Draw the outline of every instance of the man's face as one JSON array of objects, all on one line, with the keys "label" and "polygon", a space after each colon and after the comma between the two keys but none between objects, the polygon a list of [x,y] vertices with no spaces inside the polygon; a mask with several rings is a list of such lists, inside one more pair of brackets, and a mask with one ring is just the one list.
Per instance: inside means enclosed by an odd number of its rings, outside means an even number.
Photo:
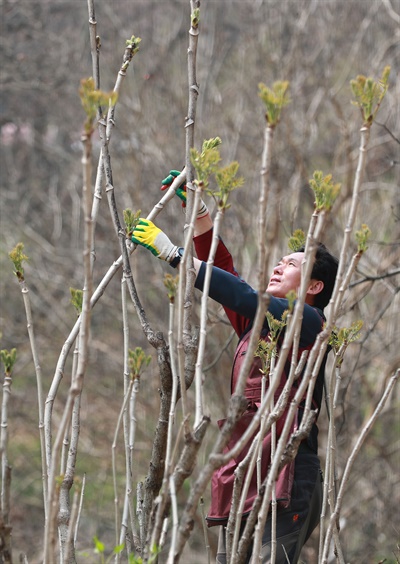
[{"label": "man's face", "polygon": [[282,258],[274,268],[267,288],[267,292],[276,297],[285,298],[290,291],[293,290],[297,293],[300,286],[301,276],[301,265],[305,256],[304,252],[296,252]]}]

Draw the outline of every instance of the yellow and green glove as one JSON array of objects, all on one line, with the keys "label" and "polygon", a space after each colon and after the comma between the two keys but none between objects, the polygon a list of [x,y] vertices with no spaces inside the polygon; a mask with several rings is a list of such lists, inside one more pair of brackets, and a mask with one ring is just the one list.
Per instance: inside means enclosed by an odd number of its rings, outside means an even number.
[{"label": "yellow and green glove", "polygon": [[[168,189],[174,180],[181,172],[176,170],[171,170],[166,178],[162,180],[162,184],[161,188],[162,191]],[[183,182],[176,190],[175,193],[179,198],[182,202],[182,207],[186,207],[186,199],[187,195],[186,190],[186,186]],[[206,216],[209,212],[207,207],[203,200],[201,200],[198,211],[197,215],[197,219],[200,219]]]},{"label": "yellow and green glove", "polygon": [[174,245],[161,229],[158,228],[152,221],[142,218],[140,218],[133,232],[131,239],[133,243],[140,245],[150,250],[151,253],[158,258],[167,262],[175,268],[179,263],[183,253],[183,248],[180,248]]}]

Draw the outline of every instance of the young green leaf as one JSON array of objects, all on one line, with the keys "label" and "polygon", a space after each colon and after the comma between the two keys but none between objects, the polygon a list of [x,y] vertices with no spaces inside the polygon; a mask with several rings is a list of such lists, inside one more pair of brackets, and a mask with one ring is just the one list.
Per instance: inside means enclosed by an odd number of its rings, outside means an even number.
[{"label": "young green leaf", "polygon": [[124,550],[125,544],[123,543],[121,544],[116,546],[113,550],[113,554],[120,554]]},{"label": "young green leaf", "polygon": [[82,79],[79,91],[81,102],[87,118],[84,125],[85,132],[89,135],[92,133],[92,124],[100,107],[104,105],[108,105],[115,106],[118,96],[118,92],[112,91],[107,93],[100,90],[96,90],[94,80],[92,77],[86,79]]},{"label": "young green leaf", "polygon": [[93,536],[93,541],[95,545],[95,552],[99,554],[103,554],[105,549],[105,547],[104,543],[101,542],[97,536]]},{"label": "young green leaf", "polygon": [[243,177],[237,177],[239,167],[239,163],[235,161],[219,169],[215,173],[215,177],[218,188],[216,191],[207,191],[217,200],[219,209],[227,209],[231,206],[227,202],[230,193],[237,188],[243,185],[244,181]]}]

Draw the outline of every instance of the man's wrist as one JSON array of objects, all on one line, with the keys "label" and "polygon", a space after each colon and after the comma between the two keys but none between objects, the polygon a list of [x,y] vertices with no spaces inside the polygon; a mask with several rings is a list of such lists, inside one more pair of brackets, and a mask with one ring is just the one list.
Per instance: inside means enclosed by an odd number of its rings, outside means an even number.
[{"label": "man's wrist", "polygon": [[206,216],[209,212],[209,211],[206,204],[205,204],[203,200],[201,200],[200,203],[199,210],[198,210],[196,218],[199,219],[200,219]]},{"label": "man's wrist", "polygon": [[184,249],[183,247],[178,247],[177,249],[176,247],[175,256],[169,262],[170,266],[174,268],[177,268],[181,260],[183,255]]}]

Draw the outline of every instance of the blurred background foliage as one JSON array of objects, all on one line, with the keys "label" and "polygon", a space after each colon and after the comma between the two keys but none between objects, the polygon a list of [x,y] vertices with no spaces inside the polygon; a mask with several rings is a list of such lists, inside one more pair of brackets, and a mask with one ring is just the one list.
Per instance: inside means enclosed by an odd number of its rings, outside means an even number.
[{"label": "blurred background foliage", "polygon": [[[347,294],[339,324],[346,325],[363,318],[362,338],[350,346],[342,370],[342,391],[337,413],[339,477],[358,432],[373,410],[388,377],[399,365],[399,275],[386,276],[400,269],[399,119],[400,7],[398,0],[220,0],[202,2],[197,64],[200,92],[197,105],[196,146],[208,137],[222,137],[221,153],[226,161],[238,160],[246,184],[234,193],[221,231],[244,278],[255,281],[256,225],[261,155],[265,120],[257,84],[289,79],[292,102],[285,110],[275,136],[271,180],[272,189],[279,199],[278,237],[271,251],[271,264],[286,251],[288,237],[295,228],[307,229],[313,202],[308,180],[318,168],[344,184],[330,219],[324,242],[338,255],[349,208],[349,199],[357,162],[361,116],[351,101],[349,81],[358,74],[379,77],[385,65],[392,65],[389,90],[372,130],[357,224],[367,223],[373,236]],[[43,519],[35,378],[20,290],[6,254],[21,240],[30,259],[24,271],[30,291],[46,393],[51,382],[59,352],[76,319],[68,288],[82,288],[81,135],[84,118],[78,94],[80,80],[91,75],[87,5],[83,2],[59,0],[2,0],[1,79],[0,117],[1,137],[1,349],[18,347],[9,412],[9,462],[13,466],[12,503],[13,546],[16,554],[27,553],[30,562],[40,561]],[[183,167],[187,102],[187,61],[189,0],[96,2],[97,33],[101,36],[101,89],[113,88],[127,39],[134,35],[142,38],[140,51],[131,64],[119,98],[110,150],[119,214],[128,207],[147,215],[160,196],[159,185],[170,169]],[[93,312],[90,362],[83,392],[81,433],[77,475],[88,478],[77,548],[86,552],[81,561],[94,561],[92,537],[96,534],[111,550],[113,541],[113,500],[110,447],[122,398],[123,378],[120,281],[116,275]],[[399,393],[397,388],[357,460],[348,488],[341,519],[343,545],[348,563],[397,562],[399,537],[398,512],[399,500]],[[205,374],[208,405],[213,423],[199,460],[199,466],[213,443],[217,419],[223,417],[229,394],[230,365],[236,341],[219,307],[210,303]],[[152,327],[168,333],[168,301],[162,280],[166,267],[140,248],[131,259],[136,286]],[[135,464],[136,479],[145,477],[158,407],[156,361],[151,363],[141,379]],[[99,282],[110,265],[120,254],[106,201],[103,197],[96,232],[95,284]],[[179,202],[171,202],[156,222],[176,242],[182,241],[184,218]],[[190,563],[206,561],[200,525],[192,536],[183,561]],[[153,356],[131,307],[131,348],[139,346]],[[70,379],[70,363],[54,407],[55,424],[59,421]],[[316,562],[317,539],[315,535],[303,551],[303,562]],[[321,455],[324,459],[326,412],[321,417]],[[101,145],[94,135],[94,172]],[[121,481],[124,475],[122,445],[120,449]],[[211,530],[211,546],[215,548],[215,531]]]}]

